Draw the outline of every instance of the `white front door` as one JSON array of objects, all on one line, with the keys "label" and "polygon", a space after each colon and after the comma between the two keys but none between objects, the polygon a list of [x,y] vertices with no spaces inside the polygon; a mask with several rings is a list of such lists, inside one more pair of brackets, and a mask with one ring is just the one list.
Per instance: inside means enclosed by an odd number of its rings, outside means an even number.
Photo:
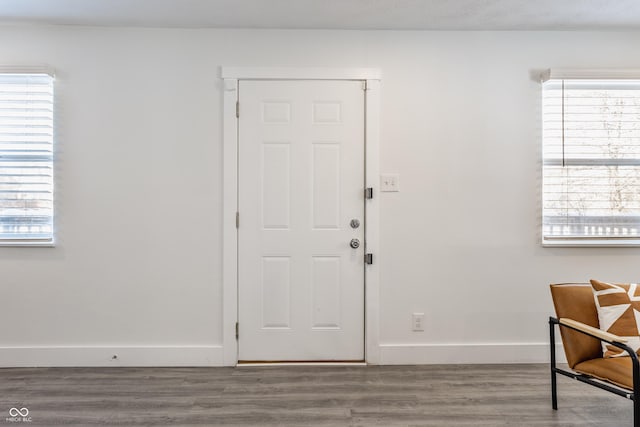
[{"label": "white front door", "polygon": [[364,360],[364,182],[365,176],[364,109],[365,101],[362,81],[247,81],[239,81],[239,224],[238,235],[239,361],[299,361]]}]

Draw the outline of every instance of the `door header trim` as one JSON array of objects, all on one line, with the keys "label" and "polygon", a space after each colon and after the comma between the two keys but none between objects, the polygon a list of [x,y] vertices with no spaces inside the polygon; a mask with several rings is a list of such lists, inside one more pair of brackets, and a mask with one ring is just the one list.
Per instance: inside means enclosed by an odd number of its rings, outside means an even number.
[{"label": "door header trim", "polygon": [[379,69],[371,68],[338,68],[304,67],[300,68],[294,67],[221,67],[221,78],[226,79],[248,79],[271,80],[381,80],[381,73]]}]

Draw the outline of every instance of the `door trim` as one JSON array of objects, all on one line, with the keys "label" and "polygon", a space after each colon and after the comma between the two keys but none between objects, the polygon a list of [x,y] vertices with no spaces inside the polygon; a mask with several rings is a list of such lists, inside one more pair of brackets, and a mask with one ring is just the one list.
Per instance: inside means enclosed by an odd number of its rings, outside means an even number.
[{"label": "door trim", "polygon": [[373,199],[366,200],[366,223],[365,236],[367,253],[373,253],[373,264],[365,266],[365,362],[376,365],[380,360],[379,317],[379,263],[376,256],[380,253],[379,242],[379,156],[380,134],[379,130],[380,114],[380,71],[376,69],[362,68],[312,68],[222,67],[221,74],[223,81],[223,211],[222,316],[223,362],[225,366],[236,366],[238,359],[238,344],[235,326],[238,319],[238,255],[236,217],[238,206],[238,119],[236,115],[236,104],[238,100],[238,80],[361,80],[366,82],[365,105],[365,186],[373,188]]}]

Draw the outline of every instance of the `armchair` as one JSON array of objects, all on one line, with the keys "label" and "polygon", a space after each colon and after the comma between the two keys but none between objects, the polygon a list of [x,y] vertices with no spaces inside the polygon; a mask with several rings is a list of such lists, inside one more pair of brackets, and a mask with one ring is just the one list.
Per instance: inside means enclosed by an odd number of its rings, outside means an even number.
[{"label": "armchair", "polygon": [[[600,330],[597,311],[591,286],[587,284],[554,284],[550,287],[557,318],[549,317],[550,335],[552,406],[557,411],[557,388],[556,375],[560,374],[624,397],[633,401],[633,427],[640,427],[640,365],[635,351],[626,345],[626,339]],[[557,324],[559,328],[566,357],[571,371],[556,367],[555,328]],[[610,358],[603,358],[601,342],[603,341],[628,352],[629,356]]]}]

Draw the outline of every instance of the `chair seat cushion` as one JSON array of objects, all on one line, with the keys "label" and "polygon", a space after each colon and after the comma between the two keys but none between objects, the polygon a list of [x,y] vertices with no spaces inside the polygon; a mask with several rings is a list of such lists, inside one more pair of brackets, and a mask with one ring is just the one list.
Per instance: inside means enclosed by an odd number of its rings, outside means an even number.
[{"label": "chair seat cushion", "polygon": [[633,390],[632,360],[629,356],[624,357],[610,358],[601,358],[584,361],[575,365],[573,369],[577,372],[589,375],[594,377],[614,384],[624,388]]}]

